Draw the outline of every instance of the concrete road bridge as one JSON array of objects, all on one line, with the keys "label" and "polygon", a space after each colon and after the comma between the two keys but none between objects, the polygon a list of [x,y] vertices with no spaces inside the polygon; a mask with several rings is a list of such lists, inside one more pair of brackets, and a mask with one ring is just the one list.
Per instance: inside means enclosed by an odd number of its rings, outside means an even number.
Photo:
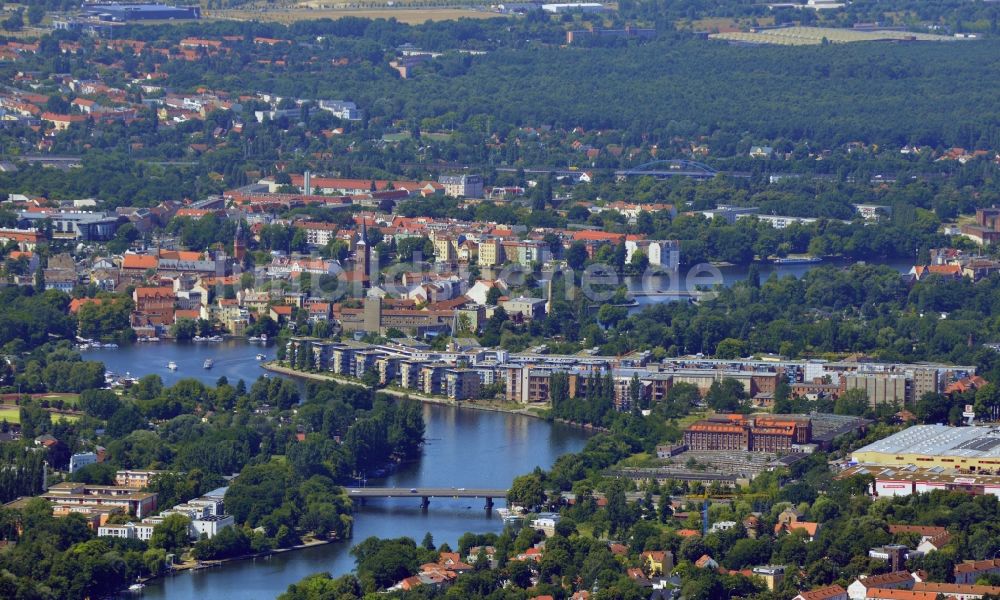
[{"label": "concrete road bridge", "polygon": [[420,498],[421,506],[426,508],[429,504],[431,498],[485,498],[487,508],[492,508],[495,498],[506,498],[508,490],[504,489],[480,488],[449,488],[417,487],[411,488],[389,487],[360,487],[356,488],[347,488],[348,497],[361,499],[362,503],[366,498]]}]

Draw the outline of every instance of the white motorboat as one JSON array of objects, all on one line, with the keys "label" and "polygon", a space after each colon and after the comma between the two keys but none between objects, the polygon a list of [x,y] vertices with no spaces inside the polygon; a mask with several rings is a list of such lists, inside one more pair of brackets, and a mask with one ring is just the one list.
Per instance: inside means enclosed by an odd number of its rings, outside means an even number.
[{"label": "white motorboat", "polygon": [[265,355],[262,353],[258,353],[256,356],[256,360],[261,361],[262,361],[265,359]]},{"label": "white motorboat", "polygon": [[171,370],[171,371],[175,371],[178,369],[178,365],[173,361],[169,361],[171,362],[168,362],[167,368]]},{"label": "white motorboat", "polygon": [[206,369],[211,369],[214,365],[214,360],[210,358],[209,358],[204,361],[203,366]]}]

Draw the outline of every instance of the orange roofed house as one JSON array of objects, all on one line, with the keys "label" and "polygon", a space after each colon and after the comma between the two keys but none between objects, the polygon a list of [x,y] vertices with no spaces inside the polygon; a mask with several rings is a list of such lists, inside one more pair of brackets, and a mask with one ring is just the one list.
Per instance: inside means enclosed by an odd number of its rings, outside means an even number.
[{"label": "orange roofed house", "polygon": [[135,289],[133,293],[133,299],[135,307],[132,317],[132,327],[166,327],[174,322],[174,307],[176,299],[176,295],[171,287],[141,287]]},{"label": "orange roofed house", "polygon": [[846,590],[839,585],[831,585],[800,593],[792,600],[848,600],[848,595]]}]

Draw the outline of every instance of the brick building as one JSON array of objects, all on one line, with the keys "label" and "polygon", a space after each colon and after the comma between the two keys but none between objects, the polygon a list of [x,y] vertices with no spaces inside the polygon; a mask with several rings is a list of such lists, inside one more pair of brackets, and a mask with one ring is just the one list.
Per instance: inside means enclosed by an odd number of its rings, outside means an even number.
[{"label": "brick building", "polygon": [[784,416],[729,414],[731,415],[718,415],[692,424],[684,431],[684,443],[693,451],[732,450],[762,452],[774,452],[791,450],[795,445],[806,444],[811,441],[811,423],[809,419]]}]

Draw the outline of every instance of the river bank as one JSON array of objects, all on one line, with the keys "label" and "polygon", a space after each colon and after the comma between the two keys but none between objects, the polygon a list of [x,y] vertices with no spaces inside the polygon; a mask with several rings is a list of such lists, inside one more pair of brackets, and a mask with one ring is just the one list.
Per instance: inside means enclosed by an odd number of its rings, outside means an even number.
[{"label": "river bank", "polygon": [[344,541],[336,539],[317,539],[313,538],[300,544],[285,548],[273,549],[269,551],[221,559],[205,560],[193,560],[174,565],[169,569],[160,574],[139,579],[139,583],[148,584],[167,577],[171,577],[183,573],[189,573],[223,566],[229,563],[260,559],[269,559],[273,556],[317,547]]},{"label": "river bank", "polygon": [[[503,406],[484,404],[474,401],[457,401],[439,397],[425,395],[395,388],[388,387],[379,389],[376,391],[397,397],[417,400],[423,403],[453,407],[519,415],[541,419],[547,418],[542,412],[550,406],[522,408],[511,408]],[[330,381],[347,384],[358,385],[365,385],[357,379],[330,374],[304,372],[282,366],[274,362],[261,363],[262,368],[268,371],[290,377],[320,381]]]}]

